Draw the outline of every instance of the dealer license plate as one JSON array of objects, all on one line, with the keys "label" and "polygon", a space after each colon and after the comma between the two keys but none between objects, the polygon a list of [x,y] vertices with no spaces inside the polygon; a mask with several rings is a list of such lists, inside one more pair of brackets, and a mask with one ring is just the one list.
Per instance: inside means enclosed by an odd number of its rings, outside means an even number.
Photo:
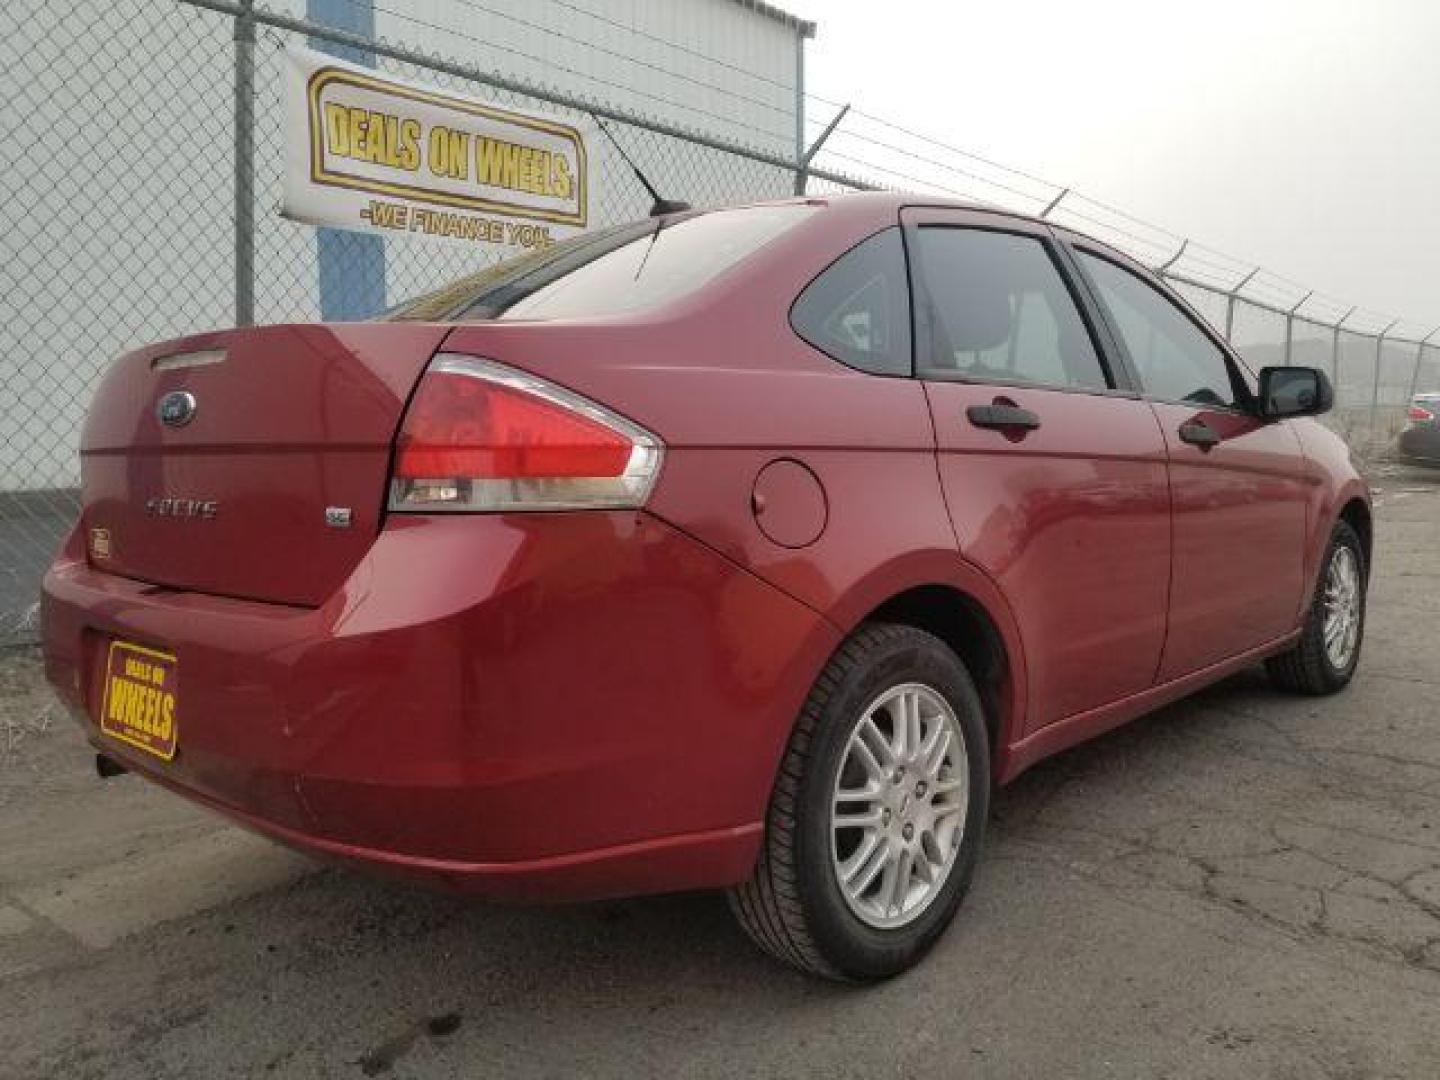
[{"label": "dealer license plate", "polygon": [[177,664],[173,654],[115,639],[109,644],[100,726],[104,733],[167,761],[174,757],[178,745]]}]

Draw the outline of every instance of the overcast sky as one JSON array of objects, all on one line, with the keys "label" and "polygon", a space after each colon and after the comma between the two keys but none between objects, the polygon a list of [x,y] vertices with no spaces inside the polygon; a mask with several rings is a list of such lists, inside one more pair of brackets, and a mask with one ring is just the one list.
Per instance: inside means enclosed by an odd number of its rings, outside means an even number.
[{"label": "overcast sky", "polygon": [[1203,4],[1172,0],[795,0],[790,9],[819,23],[818,37],[807,45],[808,88],[1076,189],[1345,300],[1431,326],[1440,325],[1440,287],[1435,270],[1440,243],[1440,0],[1209,0]]}]

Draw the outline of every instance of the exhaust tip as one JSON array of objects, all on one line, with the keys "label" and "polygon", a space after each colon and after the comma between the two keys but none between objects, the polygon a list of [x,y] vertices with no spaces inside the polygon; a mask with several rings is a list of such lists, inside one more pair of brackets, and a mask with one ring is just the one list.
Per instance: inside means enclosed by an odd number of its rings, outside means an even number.
[{"label": "exhaust tip", "polygon": [[107,779],[130,772],[126,767],[114,759],[102,753],[97,753],[95,757],[96,772],[100,778]]}]

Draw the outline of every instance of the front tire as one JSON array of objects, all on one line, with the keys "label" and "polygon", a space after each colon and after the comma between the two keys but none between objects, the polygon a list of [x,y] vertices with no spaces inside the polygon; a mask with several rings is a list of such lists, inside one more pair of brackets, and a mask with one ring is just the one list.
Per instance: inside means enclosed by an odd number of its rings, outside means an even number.
[{"label": "front tire", "polygon": [[812,688],[787,747],[768,809],[765,843],[751,880],[730,892],[730,904],[745,932],[767,953],[807,973],[843,980],[870,980],[892,976],[912,966],[928,951],[952,919],[970,883],[981,847],[990,793],[989,749],[981,701],[960,658],[935,636],[910,626],[875,623],[863,626],[842,645]]},{"label": "front tire", "polygon": [[1352,526],[1342,520],[1336,523],[1300,639],[1291,649],[1265,662],[1271,679],[1279,688],[1311,695],[1325,695],[1337,692],[1349,683],[1358,663],[1363,637],[1368,572],[1363,545]]}]

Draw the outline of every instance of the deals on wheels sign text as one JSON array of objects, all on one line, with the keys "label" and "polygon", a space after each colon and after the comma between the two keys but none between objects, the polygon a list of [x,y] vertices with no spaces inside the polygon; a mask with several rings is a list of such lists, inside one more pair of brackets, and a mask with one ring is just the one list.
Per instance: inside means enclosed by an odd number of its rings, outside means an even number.
[{"label": "deals on wheels sign text", "polygon": [[308,49],[289,48],[286,59],[284,215],[307,223],[390,234],[398,233],[503,247],[538,248],[586,227],[588,176],[586,145],[588,130],[544,116],[505,110],[483,102],[376,75],[373,71]]}]

